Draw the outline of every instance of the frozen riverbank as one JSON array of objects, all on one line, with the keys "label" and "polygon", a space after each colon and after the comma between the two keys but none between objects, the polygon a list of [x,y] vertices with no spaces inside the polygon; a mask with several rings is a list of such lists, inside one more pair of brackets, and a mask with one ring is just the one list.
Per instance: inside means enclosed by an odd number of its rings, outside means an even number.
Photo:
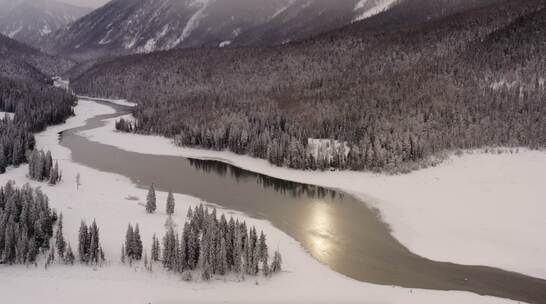
[{"label": "frozen riverbank", "polygon": [[176,147],[167,138],[118,133],[114,131],[114,119],[107,126],[85,132],[88,139],[115,146],[124,150],[157,155],[176,155],[195,158],[220,160],[248,170],[288,180],[342,189],[355,195],[380,211],[383,218],[392,228],[394,236],[413,252],[431,259],[473,265],[487,265],[515,271],[546,279],[546,265],[542,262],[546,252],[546,242],[539,237],[546,233],[546,222],[543,216],[546,211],[546,152],[524,150],[511,154],[485,154],[476,152],[458,157],[453,157],[439,166],[414,172],[410,174],[391,176],[358,172],[313,172],[274,167],[265,161],[231,153]]},{"label": "frozen riverbank", "polygon": [[[139,223],[145,247],[149,249],[153,232],[162,235],[166,218],[164,205],[166,193],[158,193],[158,214],[148,216],[139,203],[145,200],[146,191],[136,188],[126,177],[102,172],[71,162],[70,151],[58,144],[58,132],[81,125],[88,118],[98,114],[112,113],[112,108],[87,101],[81,101],[76,108],[77,116],[68,120],[66,124],[49,128],[36,136],[38,147],[51,150],[63,172],[63,181],[60,185],[53,187],[31,181],[32,186],[40,186],[50,198],[51,206],[64,214],[64,228],[66,239],[75,247],[77,238],[77,229],[82,218],[89,221],[95,218],[101,230],[101,243],[110,262],[107,267],[96,270],[80,266],[69,268],[62,266],[54,266],[48,269],[19,266],[13,267],[0,267],[0,292],[3,298],[19,303],[119,303],[138,302],[147,303],[216,302],[251,303],[261,302],[320,303],[378,303],[506,303],[511,301],[488,297],[483,297],[464,292],[443,292],[405,289],[396,287],[372,285],[355,281],[338,274],[318,262],[305,252],[298,243],[265,221],[256,220],[230,210],[219,211],[235,215],[267,233],[270,244],[277,244],[284,256],[284,273],[269,280],[260,277],[257,283],[252,277],[241,283],[223,282],[199,283],[184,283],[177,277],[162,271],[156,266],[153,274],[131,269],[118,263],[120,247],[124,239],[127,223]],[[180,226],[184,219],[187,208],[201,202],[197,199],[183,195],[175,195],[177,203],[175,221]],[[0,184],[14,179],[19,186],[29,181],[26,177],[27,165],[0,174]],[[82,186],[77,190],[75,179],[79,172]],[[127,200],[127,196],[136,196],[139,201]]]}]

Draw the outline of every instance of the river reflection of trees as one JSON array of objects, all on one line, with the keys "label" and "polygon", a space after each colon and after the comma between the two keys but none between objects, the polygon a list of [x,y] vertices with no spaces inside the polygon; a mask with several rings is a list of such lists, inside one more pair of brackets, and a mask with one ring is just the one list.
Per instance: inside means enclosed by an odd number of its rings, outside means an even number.
[{"label": "river reflection of trees", "polygon": [[299,198],[302,196],[307,196],[316,199],[321,199],[329,198],[332,200],[343,199],[343,194],[333,190],[318,186],[294,182],[271,177],[246,170],[227,164],[218,161],[189,159],[190,165],[197,170],[212,174],[216,174],[223,177],[228,176],[234,178],[238,181],[243,180],[254,179],[258,185],[266,189],[272,189],[281,194],[295,198]]}]

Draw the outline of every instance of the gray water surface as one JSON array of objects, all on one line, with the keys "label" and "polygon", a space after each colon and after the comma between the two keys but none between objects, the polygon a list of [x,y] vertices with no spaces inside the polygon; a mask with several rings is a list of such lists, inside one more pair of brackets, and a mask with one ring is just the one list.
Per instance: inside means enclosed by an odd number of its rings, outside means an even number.
[{"label": "gray water surface", "polygon": [[475,293],[501,297],[533,303],[546,303],[546,281],[520,274],[483,266],[468,266],[432,261],[412,253],[391,236],[388,225],[381,221],[376,212],[368,208],[366,204],[343,192],[316,186],[286,181],[247,171],[221,162],[188,159],[183,157],[150,155],[124,151],[112,146],[89,141],[76,133],[105,125],[104,119],[125,115],[130,110],[126,107],[104,103],[116,109],[116,114],[93,117],[82,127],[63,131],[60,143],[72,151],[72,159],[76,162],[106,172],[116,173],[128,177],[140,187],[145,188],[154,183],[158,189],[191,195],[221,206],[243,212],[250,216],[266,220],[298,241],[313,257],[329,266],[334,270],[357,280],[373,283],[425,289],[470,291]]}]

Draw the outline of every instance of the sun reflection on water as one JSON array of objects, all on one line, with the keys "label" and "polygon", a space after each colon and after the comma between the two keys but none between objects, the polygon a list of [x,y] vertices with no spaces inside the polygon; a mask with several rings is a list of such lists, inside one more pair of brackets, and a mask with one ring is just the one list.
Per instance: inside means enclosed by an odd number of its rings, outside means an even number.
[{"label": "sun reflection on water", "polygon": [[330,256],[330,252],[332,248],[332,239],[333,235],[331,230],[333,225],[331,215],[330,205],[323,201],[315,201],[310,206],[307,228],[310,233],[308,241],[309,241],[312,254],[316,256],[321,260],[325,261]]}]

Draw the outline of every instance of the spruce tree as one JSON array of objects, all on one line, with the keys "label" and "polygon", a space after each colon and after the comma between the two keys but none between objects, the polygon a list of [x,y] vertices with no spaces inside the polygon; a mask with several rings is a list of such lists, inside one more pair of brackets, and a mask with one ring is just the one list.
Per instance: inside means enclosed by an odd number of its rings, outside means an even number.
[{"label": "spruce tree", "polygon": [[259,261],[263,261],[268,259],[268,248],[265,235],[262,230],[261,234],[260,232],[260,237],[258,243],[259,252],[258,257]]},{"label": "spruce tree", "polygon": [[131,260],[135,259],[134,258],[134,250],[133,246],[134,242],[134,232],[131,224],[128,224],[128,226],[126,234],[125,246],[126,256]]},{"label": "spruce tree", "polygon": [[270,269],[272,273],[276,273],[281,271],[282,269],[282,259],[281,255],[279,251],[275,251],[272,264],[271,265],[271,269]]},{"label": "spruce tree", "polygon": [[151,260],[154,261],[159,261],[160,254],[159,253],[160,249],[159,246],[159,242],[155,234],[154,233],[152,241],[151,256]]},{"label": "spruce tree", "polygon": [[74,254],[70,245],[69,243],[66,249],[65,256],[64,258],[65,264],[69,265],[73,265],[75,260]]},{"label": "spruce tree", "polygon": [[88,244],[87,240],[89,236],[88,235],[88,229],[86,224],[82,221],[80,227],[79,231],[78,248],[78,253],[80,258],[80,262],[85,263],[89,262],[88,261]]},{"label": "spruce tree", "polygon": [[136,260],[141,260],[143,255],[143,245],[140,234],[139,230],[139,226],[137,223],[134,231],[133,244],[133,258]]},{"label": "spruce tree", "polygon": [[62,212],[59,216],[56,234],[56,245],[58,252],[59,257],[62,258],[64,255],[66,247],[66,242],[63,235],[63,217]]},{"label": "spruce tree", "polygon": [[150,188],[147,195],[146,212],[152,214],[150,213],[154,213],[156,210],[156,195],[154,186],[153,183],[150,187]]},{"label": "spruce tree", "polygon": [[124,264],[125,264],[126,258],[126,252],[125,245],[122,245],[121,250],[120,261]]},{"label": "spruce tree", "polygon": [[169,191],[167,199],[166,208],[166,212],[169,216],[170,215],[174,214],[175,206],[175,200],[172,192],[170,191]]}]

